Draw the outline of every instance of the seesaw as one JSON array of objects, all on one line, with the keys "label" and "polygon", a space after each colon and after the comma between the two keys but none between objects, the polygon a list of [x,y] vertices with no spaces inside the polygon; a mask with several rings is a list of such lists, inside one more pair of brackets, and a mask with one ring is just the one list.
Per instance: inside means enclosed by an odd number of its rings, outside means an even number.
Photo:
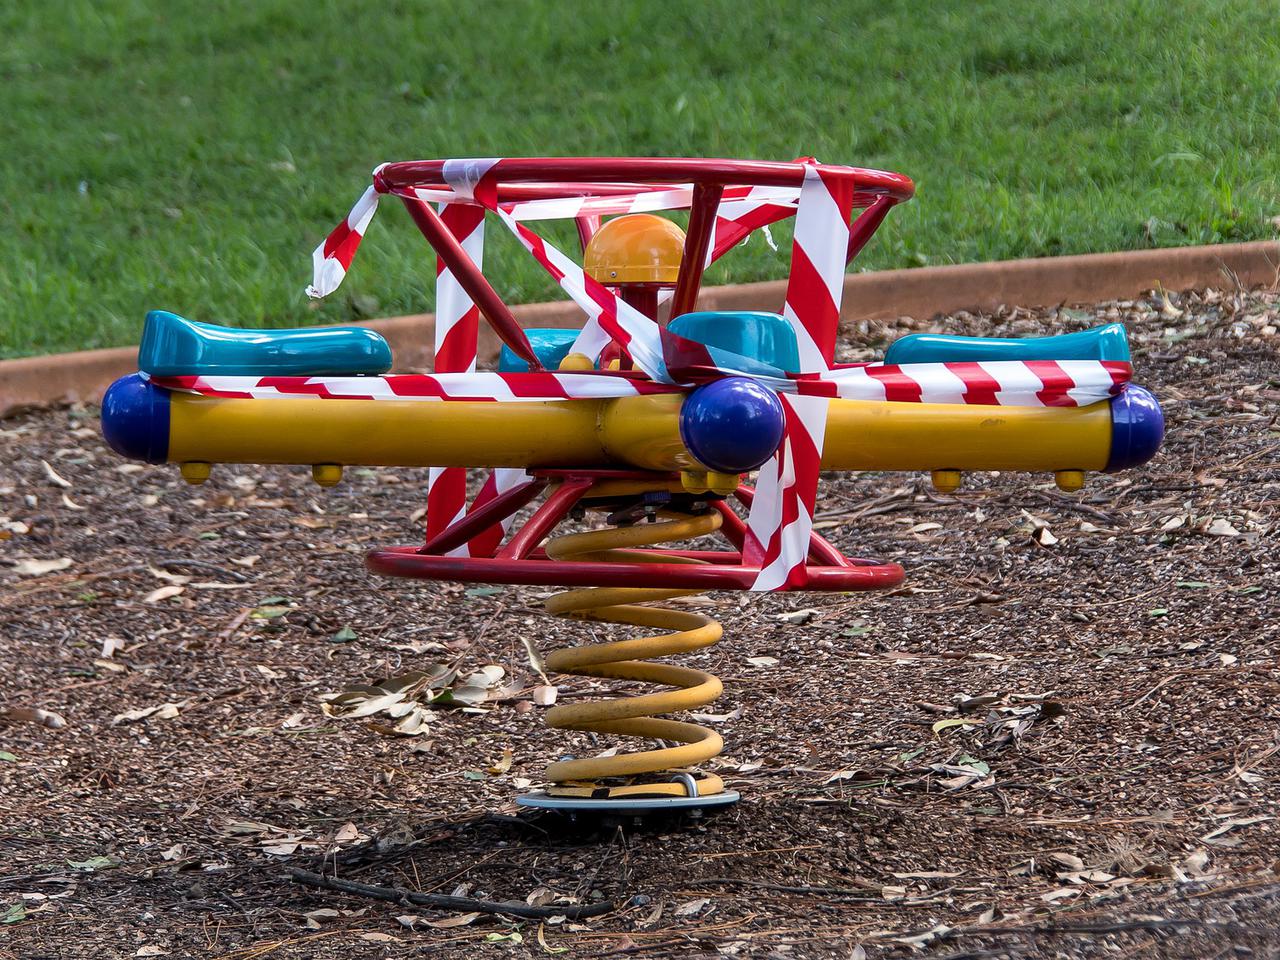
[{"label": "seesaw", "polygon": [[[345,466],[430,466],[425,544],[375,549],[365,561],[375,573],[422,579],[573,587],[545,604],[552,615],[640,628],[644,636],[553,651],[546,665],[564,674],[655,683],[662,691],[551,708],[550,726],[663,742],[653,750],[551,763],[547,789],[517,798],[523,806],[622,813],[719,806],[739,799],[716,775],[698,769],[724,748],[716,731],[671,716],[710,703],[723,692],[719,679],[703,671],[652,661],[705,648],[721,639],[721,626],[703,614],[653,604],[709,590],[874,590],[903,582],[900,565],[847,556],[811,528],[820,470],[928,471],[938,490],[956,490],[966,470],[1050,472],[1067,492],[1081,489],[1087,472],[1124,470],[1149,461],[1163,441],[1163,416],[1152,393],[1131,383],[1130,355],[1122,325],[1024,340],[911,335],[893,342],[880,363],[839,364],[834,357],[845,270],[895,205],[914,193],[910,178],[890,172],[815,163],[673,159],[526,159],[424,161],[384,164],[347,218],[316,251],[310,296],[326,296],[339,286],[382,197],[398,197],[437,254],[436,363],[432,375],[391,374],[392,352],[379,334],[356,326],[268,332],[217,327],[158,311],[148,314],[139,355],[141,372],[118,380],[103,399],[103,434],[120,455],[154,463],[176,462],[189,482],[203,483],[215,463],[305,464],[321,486],[339,483]],[[763,226],[795,217],[790,269],[782,311],[697,311],[703,269]],[[582,330],[522,329],[481,271],[486,219],[510,231],[586,315]],[[543,219],[573,219],[583,251],[580,265],[527,226]],[[503,343],[497,372],[476,371],[479,318],[483,316]],[[477,497],[467,503],[467,468],[491,469]],[[589,514],[603,523],[585,532],[556,532]],[[654,211],[689,210],[687,231]]]}]

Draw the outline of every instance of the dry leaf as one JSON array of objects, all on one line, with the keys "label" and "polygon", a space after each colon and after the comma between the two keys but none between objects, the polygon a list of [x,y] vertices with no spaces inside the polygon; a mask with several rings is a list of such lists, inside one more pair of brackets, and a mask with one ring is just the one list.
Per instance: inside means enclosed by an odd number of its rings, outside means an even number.
[{"label": "dry leaf", "polygon": [[1054,852],[1049,854],[1049,858],[1068,870],[1075,871],[1080,871],[1085,869],[1084,861],[1073,855],[1065,853]]},{"label": "dry leaf", "polygon": [[780,661],[776,658],[770,656],[748,657],[747,662],[753,666],[762,667],[770,667],[778,665]]},{"label": "dry leaf", "polygon": [[553,903],[557,898],[556,892],[545,886],[540,886],[533,889],[526,897],[525,902],[532,906],[543,906]]},{"label": "dry leaf", "polygon": [[461,914],[436,921],[427,921],[426,925],[434,928],[441,929],[455,928],[468,925],[474,922],[481,914],[477,912]]},{"label": "dry leaf", "polygon": [[395,692],[373,696],[366,699],[356,699],[340,706],[332,703],[324,703],[321,708],[324,713],[329,716],[342,719],[350,719],[370,716],[402,702],[404,697],[404,692]]},{"label": "dry leaf", "polygon": [[558,691],[556,686],[548,684],[535,686],[531,692],[532,701],[538,706],[547,707],[554,705],[557,699]]},{"label": "dry leaf", "polygon": [[31,559],[18,562],[12,568],[15,573],[22,576],[39,576],[65,569],[71,566],[73,561],[66,557],[52,560],[45,560]]},{"label": "dry leaf", "polygon": [[545,934],[545,923],[540,923],[537,930],[536,939],[539,945],[545,953],[552,954],[557,954],[567,952],[568,948],[561,946],[552,946],[547,942]]},{"label": "dry leaf", "polygon": [[1203,850],[1197,850],[1188,856],[1184,861],[1182,866],[1185,871],[1193,876],[1200,876],[1204,874],[1209,860],[1209,856],[1207,852]]},{"label": "dry leaf", "polygon": [[252,821],[235,820],[230,821],[221,828],[220,832],[227,835],[253,835],[271,832],[276,829],[268,823]]},{"label": "dry leaf", "polygon": [[686,902],[675,909],[674,916],[691,916],[700,913],[710,902],[710,898],[703,898]]},{"label": "dry leaf", "polygon": [[809,621],[822,612],[814,608],[805,608],[803,609],[776,615],[776,619],[783,622],[793,624],[802,624]]},{"label": "dry leaf", "polygon": [[1219,827],[1202,837],[1201,841],[1223,846],[1232,846],[1236,842],[1231,839],[1216,839],[1232,830],[1275,819],[1267,814],[1245,818],[1233,818],[1226,821]]},{"label": "dry leaf", "polygon": [[320,929],[322,921],[331,920],[339,918],[341,913],[337,910],[332,908],[322,908],[310,911],[304,914],[307,928],[312,929]]},{"label": "dry leaf", "polygon": [[73,485],[57,473],[46,460],[41,459],[40,462],[47,478],[56,486],[65,489],[70,489]]},{"label": "dry leaf", "polygon": [[119,714],[113,718],[111,725],[151,718],[158,719],[170,719],[179,715],[180,709],[188,706],[188,700],[178,703],[166,703],[151,707],[137,709]]},{"label": "dry leaf", "polygon": [[1236,777],[1245,783],[1251,785],[1259,783],[1264,780],[1263,776],[1241,767],[1236,762],[1233,766],[1232,775]]},{"label": "dry leaf", "polygon": [[940,938],[944,937],[951,932],[952,928],[941,924],[931,929],[918,934],[893,938],[895,942],[900,943],[918,949]]},{"label": "dry leaf", "polygon": [[898,879],[946,879],[958,877],[962,875],[963,871],[922,871],[918,872],[896,872],[891,875]]},{"label": "dry leaf", "polygon": [[1240,535],[1240,531],[1235,528],[1229,521],[1224,518],[1216,518],[1205,528],[1204,532],[1212,536],[1233,537]]},{"label": "dry leaf", "polygon": [[490,774],[498,775],[507,773],[511,768],[513,761],[513,754],[510,748],[504,748],[503,753],[501,758],[487,769]]},{"label": "dry leaf", "polygon": [[190,582],[193,578],[192,576],[172,574],[166,571],[153,567],[149,566],[148,570],[153,576],[166,582],[177,585],[184,585]]},{"label": "dry leaf", "polygon": [[1076,897],[1080,895],[1082,891],[1077,887],[1064,887],[1044,893],[1040,897],[1041,900],[1052,903],[1062,899]]},{"label": "dry leaf", "polygon": [[1159,293],[1161,304],[1161,316],[1167,319],[1176,319],[1184,314],[1184,311],[1174,306],[1171,301],[1167,292],[1160,288]]},{"label": "dry leaf", "polygon": [[521,634],[521,641],[525,649],[529,664],[539,676],[545,685],[550,683],[546,674],[544,661],[540,653],[535,647],[531,638],[526,634]]},{"label": "dry leaf", "polygon": [[157,589],[148,594],[144,599],[143,603],[154,604],[179,595],[185,592],[185,587],[175,584],[171,584]]},{"label": "dry leaf", "polygon": [[418,736],[428,731],[430,721],[434,719],[435,715],[432,711],[416,707],[396,723],[392,729],[394,733],[405,736]]}]

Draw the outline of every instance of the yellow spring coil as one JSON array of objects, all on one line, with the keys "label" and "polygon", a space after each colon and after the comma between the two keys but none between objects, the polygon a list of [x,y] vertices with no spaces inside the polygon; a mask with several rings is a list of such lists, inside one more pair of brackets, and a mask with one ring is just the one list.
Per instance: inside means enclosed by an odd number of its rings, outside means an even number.
[{"label": "yellow spring coil", "polygon": [[[719,678],[699,670],[643,661],[708,647],[720,639],[723,629],[718,621],[698,613],[639,605],[699,594],[698,589],[608,588],[573,589],[547,600],[545,607],[551,614],[577,620],[623,624],[674,632],[613,642],[556,650],[547,657],[547,666],[553,671],[574,675],[648,682],[677,688],[657,693],[555,707],[546,716],[551,727],[674,741],[680,745],[602,758],[564,760],[548,766],[551,795],[608,798],[644,795],[686,796],[686,787],[678,782],[634,782],[623,785],[601,785],[598,781],[609,778],[634,778],[666,771],[676,773],[717,756],[724,749],[721,735],[705,727],[660,716],[709,704],[723,692]],[[720,528],[721,516],[715,513],[562,536],[547,542],[546,551],[551,558],[604,562],[700,562],[692,560],[676,560],[637,549],[707,535]],[[712,773],[694,777],[700,797],[723,792],[724,782]]]}]

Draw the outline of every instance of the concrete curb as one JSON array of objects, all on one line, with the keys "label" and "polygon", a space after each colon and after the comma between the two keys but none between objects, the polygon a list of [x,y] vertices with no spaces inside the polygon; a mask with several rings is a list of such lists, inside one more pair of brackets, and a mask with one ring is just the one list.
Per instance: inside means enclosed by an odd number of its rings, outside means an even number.
[{"label": "concrete curb", "polygon": [[[1172,291],[1218,286],[1274,287],[1280,279],[1280,240],[1245,243],[1003,261],[850,274],[844,285],[844,319],[885,319],[903,316],[926,317],[963,310],[989,310],[1005,304],[1031,307],[1086,303],[1133,297],[1159,285]],[[136,348],[115,348],[0,361],[0,418],[25,408],[68,402],[97,400],[113,380],[136,369]],[[390,342],[400,370],[430,368],[434,325],[433,314],[419,314],[372,321],[366,325],[382,333]],[[706,288],[698,304],[703,309],[767,309],[782,304],[785,291],[784,280]],[[582,315],[573,303],[557,302],[514,306],[513,311],[521,324],[530,327],[577,327]],[[486,325],[481,325],[481,355],[491,360],[500,344]]]}]

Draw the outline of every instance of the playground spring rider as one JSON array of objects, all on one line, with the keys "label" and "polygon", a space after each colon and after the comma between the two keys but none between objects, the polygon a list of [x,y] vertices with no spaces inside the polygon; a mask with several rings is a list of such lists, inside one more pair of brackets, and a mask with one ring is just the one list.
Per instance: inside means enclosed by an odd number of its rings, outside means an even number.
[{"label": "playground spring rider", "polygon": [[[552,708],[552,726],[677,744],[604,758],[562,760],[548,767],[549,789],[518,798],[526,806],[623,812],[722,805],[738,799],[716,775],[696,769],[723,749],[716,732],[669,716],[714,701],[722,687],[714,675],[653,660],[704,648],[720,640],[721,625],[704,615],[655,604],[707,590],[866,590],[893,587],[905,576],[899,565],[847,557],[811,529],[820,470],[928,470],[939,490],[955,490],[965,470],[1052,471],[1063,490],[1080,489],[1086,471],[1128,469],[1152,458],[1163,438],[1161,410],[1151,393],[1131,383],[1128,346],[1121,325],[1026,341],[912,334],[893,343],[880,363],[836,364],[834,354],[844,272],[894,205],[912,196],[912,181],[895,173],[815,163],[668,159],[529,159],[394,162],[375,169],[372,185],[316,252],[311,296],[325,296],[339,286],[382,197],[398,197],[437,253],[436,363],[433,375],[392,375],[390,348],[377,333],[359,327],[252,332],[211,326],[159,311],[147,315],[138,373],[115,382],[103,402],[103,432],[118,453],[150,462],[177,462],[188,481],[201,483],[218,462],[309,464],[319,484],[338,483],[345,465],[430,466],[426,544],[374,550],[366,564],[381,574],[439,580],[568,586],[546,604],[553,615],[639,627],[646,636],[554,651],[547,666],[561,673],[656,683],[665,691]],[[695,310],[703,269],[760,228],[794,216],[790,271],[781,312]],[[492,223],[510,231],[585,312],[582,330],[522,329],[481,271],[484,229]],[[572,217],[582,245],[583,267],[534,232],[528,223]],[[497,372],[475,371],[481,315],[503,343]],[[605,520],[600,529],[556,535],[561,522],[588,512]],[[476,499],[467,504],[466,468],[492,469]],[[715,534],[727,548],[696,549],[671,545]],[[688,209],[687,235],[655,211]],[[529,518],[513,530],[516,514],[537,502]],[[754,490],[742,478],[759,469]]]}]

